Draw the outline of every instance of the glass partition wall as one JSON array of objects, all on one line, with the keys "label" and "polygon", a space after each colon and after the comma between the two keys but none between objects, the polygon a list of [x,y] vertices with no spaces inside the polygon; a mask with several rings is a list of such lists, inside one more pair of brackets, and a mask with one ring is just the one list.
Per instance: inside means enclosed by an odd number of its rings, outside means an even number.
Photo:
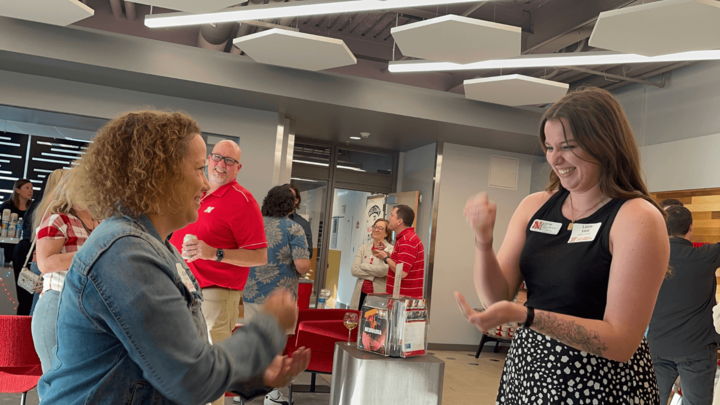
[{"label": "glass partition wall", "polygon": [[[335,308],[345,308],[349,305],[356,280],[349,271],[359,246],[367,242],[369,237],[369,222],[384,214],[384,196],[395,190],[397,177],[398,154],[394,152],[324,144],[297,139],[294,146],[291,180],[301,190],[302,202],[297,212],[311,223],[314,245],[311,272],[307,277],[314,281],[311,305],[315,304],[318,290],[324,288],[330,290],[331,296],[325,305]],[[380,208],[368,207],[369,202]]]}]

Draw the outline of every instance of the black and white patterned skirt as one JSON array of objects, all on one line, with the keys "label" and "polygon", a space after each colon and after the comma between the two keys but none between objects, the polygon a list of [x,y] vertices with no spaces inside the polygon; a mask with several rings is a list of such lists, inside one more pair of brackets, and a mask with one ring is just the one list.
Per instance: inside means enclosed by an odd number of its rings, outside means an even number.
[{"label": "black and white patterned skirt", "polygon": [[506,360],[496,401],[497,405],[536,404],[561,404],[565,405],[588,404],[634,404],[659,405],[659,399],[656,378],[647,341],[644,339],[631,359],[624,363],[610,360],[572,348],[552,338],[528,328],[520,328],[514,338]]}]

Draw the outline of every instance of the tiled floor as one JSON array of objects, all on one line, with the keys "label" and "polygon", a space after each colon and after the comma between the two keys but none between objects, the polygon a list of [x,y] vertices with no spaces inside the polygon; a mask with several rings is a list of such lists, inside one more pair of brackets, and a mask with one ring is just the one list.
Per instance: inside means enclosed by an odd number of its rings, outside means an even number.
[{"label": "tiled floor", "polygon": [[[435,356],[446,362],[443,391],[443,405],[464,405],[470,403],[474,405],[493,405],[505,357],[506,348],[501,353],[483,352],[479,359],[474,359],[474,353],[465,352],[433,351]],[[323,393],[295,393],[294,398],[295,405],[327,405],[329,400],[329,394]],[[0,404],[20,404],[20,394],[0,394]],[[38,405],[37,393],[34,389],[28,396],[27,405]],[[297,384],[309,384],[310,376],[306,373],[298,379]],[[329,384],[329,376],[318,375],[317,384]],[[248,403],[250,405],[261,405],[263,401],[262,397]],[[227,397],[225,404],[232,405],[232,398]]]}]

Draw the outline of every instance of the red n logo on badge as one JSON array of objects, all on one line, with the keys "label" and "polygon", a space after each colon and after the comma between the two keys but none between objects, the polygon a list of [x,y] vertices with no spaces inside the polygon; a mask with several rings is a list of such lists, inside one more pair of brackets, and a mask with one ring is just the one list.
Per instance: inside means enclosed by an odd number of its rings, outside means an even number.
[{"label": "red n logo on badge", "polygon": [[538,220],[535,220],[532,226],[531,225],[531,229],[541,229],[542,225],[542,222]]}]

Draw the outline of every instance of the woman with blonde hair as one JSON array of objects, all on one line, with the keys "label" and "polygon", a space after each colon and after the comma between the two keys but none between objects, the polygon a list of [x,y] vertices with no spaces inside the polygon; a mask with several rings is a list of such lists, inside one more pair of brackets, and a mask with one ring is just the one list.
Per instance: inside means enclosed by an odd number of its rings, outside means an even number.
[{"label": "woman with blonde hair", "polygon": [[[16,284],[23,266],[28,256],[32,254],[31,247],[31,242],[34,238],[34,231],[41,222],[41,217],[52,198],[56,186],[68,171],[65,169],[57,169],[51,173],[46,177],[43,189],[44,195],[43,199],[39,202],[32,204],[25,214],[23,226],[23,238],[16,246],[13,255],[13,264],[16,280]],[[34,295],[21,288],[17,289],[18,299],[18,304],[17,315],[32,315],[40,293],[43,289],[38,290]],[[34,257],[28,268],[36,274],[41,275],[36,262],[36,257]],[[38,209],[41,210],[40,214],[35,215]],[[35,219],[38,219],[38,223],[34,225]]]},{"label": "woman with blonde hair", "polygon": [[43,197],[33,210],[33,213],[39,210],[41,214],[32,216],[32,221],[28,221],[31,231],[26,235],[23,236],[31,239],[35,238],[35,231],[42,223],[45,218],[44,215],[53,199],[54,194],[57,187],[70,170],[66,169],[57,169],[48,175],[47,182],[43,191]]},{"label": "woman with blonde hair", "polygon": [[39,209],[44,209],[35,219],[36,229],[37,265],[43,276],[43,288],[34,312],[32,323],[32,333],[36,351],[41,361],[43,372],[49,371],[52,361],[52,351],[56,344],[56,322],[58,314],[60,294],[63,288],[65,277],[75,255],[87,240],[98,223],[87,208],[87,204],[68,185],[77,173],[76,169],[68,172],[53,192],[51,199],[45,198]]},{"label": "woman with blonde hair", "polygon": [[385,219],[377,219],[372,228],[372,241],[359,247],[353,263],[351,267],[351,274],[358,278],[355,287],[349,308],[357,308],[360,310],[367,294],[376,293],[385,293],[388,270],[388,265],[373,255],[373,251],[384,243],[385,247],[384,251],[391,255],[393,250],[393,245],[390,244],[392,232],[388,227],[389,222]]},{"label": "woman with blonde hair", "polygon": [[138,404],[206,404],[233,390],[245,398],[264,395],[273,387],[286,386],[308,366],[310,352],[302,348],[289,357],[279,356],[285,346],[285,330],[295,324],[296,305],[287,291],[272,294],[255,317],[226,340],[213,345],[208,341],[208,329],[201,309],[203,295],[194,276],[179,253],[167,240],[170,234],[197,220],[200,202],[209,186],[205,173],[207,150],[197,123],[186,114],[155,111],[139,111],[125,114],[108,122],[98,133],[77,167],[80,175],[71,182],[73,192],[87,197],[102,223],[74,258],[66,277],[57,322],[57,341],[52,367],[38,382],[38,391],[44,403],[59,404],[79,403]]}]

